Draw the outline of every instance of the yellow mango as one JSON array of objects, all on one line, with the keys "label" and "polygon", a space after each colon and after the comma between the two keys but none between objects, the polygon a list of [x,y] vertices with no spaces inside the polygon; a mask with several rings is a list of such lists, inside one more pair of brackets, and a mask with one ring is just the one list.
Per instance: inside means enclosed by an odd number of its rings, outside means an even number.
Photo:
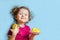
[{"label": "yellow mango", "polygon": [[12,26],[12,29],[18,28],[18,26],[15,22]]},{"label": "yellow mango", "polygon": [[41,31],[37,28],[32,28],[33,29],[30,31],[35,32],[39,33]]}]

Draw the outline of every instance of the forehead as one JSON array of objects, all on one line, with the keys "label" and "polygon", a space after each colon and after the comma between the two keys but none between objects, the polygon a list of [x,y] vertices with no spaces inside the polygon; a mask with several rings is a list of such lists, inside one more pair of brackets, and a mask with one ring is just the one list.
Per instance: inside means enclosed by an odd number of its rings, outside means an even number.
[{"label": "forehead", "polygon": [[21,8],[19,12],[25,13],[29,13],[28,9],[22,8]]}]

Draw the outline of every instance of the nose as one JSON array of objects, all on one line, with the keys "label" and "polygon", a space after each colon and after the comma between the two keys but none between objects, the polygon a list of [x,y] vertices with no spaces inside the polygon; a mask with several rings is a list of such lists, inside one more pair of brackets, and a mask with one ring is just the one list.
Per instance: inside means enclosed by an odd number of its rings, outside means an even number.
[{"label": "nose", "polygon": [[24,17],[24,14],[22,14],[22,17]]}]

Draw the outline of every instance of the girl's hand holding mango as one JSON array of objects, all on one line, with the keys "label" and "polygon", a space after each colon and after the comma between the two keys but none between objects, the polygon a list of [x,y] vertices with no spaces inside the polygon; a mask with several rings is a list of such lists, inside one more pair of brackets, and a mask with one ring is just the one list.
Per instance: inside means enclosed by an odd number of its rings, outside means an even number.
[{"label": "girl's hand holding mango", "polygon": [[16,35],[17,34],[19,30],[17,24],[15,24],[17,23],[13,24],[10,30],[12,31],[12,35]]},{"label": "girl's hand holding mango", "polygon": [[41,31],[37,28],[32,28],[31,33],[35,35],[38,35],[40,32]]}]

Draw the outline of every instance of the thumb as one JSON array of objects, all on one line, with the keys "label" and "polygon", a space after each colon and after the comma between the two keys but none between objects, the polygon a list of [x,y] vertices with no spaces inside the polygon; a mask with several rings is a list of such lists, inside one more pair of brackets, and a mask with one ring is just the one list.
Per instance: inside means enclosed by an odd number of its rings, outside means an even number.
[{"label": "thumb", "polygon": [[11,29],[9,29],[13,32],[15,30]]}]

